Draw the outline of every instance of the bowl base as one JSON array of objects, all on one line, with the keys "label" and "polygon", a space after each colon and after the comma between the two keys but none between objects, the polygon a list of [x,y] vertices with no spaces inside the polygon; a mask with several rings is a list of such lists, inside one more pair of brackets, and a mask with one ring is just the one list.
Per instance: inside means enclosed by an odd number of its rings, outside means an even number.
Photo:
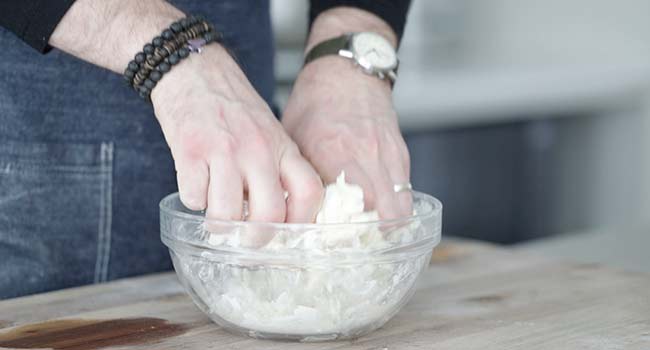
[{"label": "bowl base", "polygon": [[307,343],[349,340],[358,338],[370,332],[370,331],[354,334],[332,333],[327,333],[310,335],[304,334],[292,334],[272,333],[250,330],[247,332],[237,332],[256,339],[267,340],[297,342],[303,342]]},{"label": "bowl base", "polygon": [[378,324],[370,325],[346,332],[341,332],[319,333],[309,334],[303,333],[299,334],[293,333],[271,332],[250,329],[239,326],[225,320],[215,315],[210,315],[210,318],[223,329],[232,333],[246,336],[257,339],[264,340],[291,342],[306,342],[304,343],[350,340],[355,339],[370,333],[383,325],[385,321]]}]

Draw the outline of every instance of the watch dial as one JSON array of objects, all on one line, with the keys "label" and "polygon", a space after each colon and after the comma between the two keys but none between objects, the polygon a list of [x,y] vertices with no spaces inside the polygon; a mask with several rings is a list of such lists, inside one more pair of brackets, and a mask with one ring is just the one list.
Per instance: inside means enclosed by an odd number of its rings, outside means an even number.
[{"label": "watch dial", "polygon": [[380,35],[373,33],[359,33],[354,35],[351,45],[352,50],[359,63],[367,69],[384,71],[394,69],[397,63],[397,59],[395,51],[390,42]]}]

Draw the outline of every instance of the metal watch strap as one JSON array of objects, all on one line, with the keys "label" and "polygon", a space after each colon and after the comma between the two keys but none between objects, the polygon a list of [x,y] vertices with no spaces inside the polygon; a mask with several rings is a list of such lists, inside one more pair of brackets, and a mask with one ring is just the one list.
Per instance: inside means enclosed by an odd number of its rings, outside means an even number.
[{"label": "metal watch strap", "polygon": [[311,49],[306,56],[304,64],[307,64],[313,60],[326,55],[338,55],[339,51],[348,47],[349,42],[351,35],[343,35],[341,36],[326,40],[318,44]]}]

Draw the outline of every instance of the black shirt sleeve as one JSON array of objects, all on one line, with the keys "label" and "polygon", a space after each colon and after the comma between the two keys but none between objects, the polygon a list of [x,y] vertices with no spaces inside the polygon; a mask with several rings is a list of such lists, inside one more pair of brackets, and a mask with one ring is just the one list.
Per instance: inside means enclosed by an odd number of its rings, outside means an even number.
[{"label": "black shirt sleeve", "polygon": [[[74,0],[1,0],[0,5],[0,26],[4,27],[16,34],[19,38],[41,53],[45,53],[51,49],[48,43],[50,37],[59,22],[74,2]],[[406,21],[406,16],[412,0],[312,0],[309,13],[310,25],[321,12],[337,6],[347,6],[359,8],[373,13],[387,22],[397,35],[398,39],[401,39]]]},{"label": "black shirt sleeve", "polygon": [[0,25],[16,34],[22,40],[38,51],[44,53],[48,52],[51,48],[48,44],[49,39],[58,24],[67,11],[73,4],[74,0],[0,0]]},{"label": "black shirt sleeve", "polygon": [[311,26],[316,17],[322,12],[334,7],[343,6],[355,7],[373,13],[387,22],[397,35],[399,41],[402,37],[411,0],[310,0],[309,22]]}]

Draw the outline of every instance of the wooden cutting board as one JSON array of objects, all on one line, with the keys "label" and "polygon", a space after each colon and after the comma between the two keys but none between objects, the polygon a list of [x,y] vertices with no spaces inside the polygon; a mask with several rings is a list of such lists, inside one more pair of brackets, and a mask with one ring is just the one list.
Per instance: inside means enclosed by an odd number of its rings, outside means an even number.
[{"label": "wooden cutting board", "polygon": [[398,315],[378,331],[357,340],[307,344],[257,340],[228,333],[207,319],[186,297],[173,272],[123,280],[105,284],[71,289],[0,302],[0,348],[105,349],[356,349],[587,349],[650,349],[650,275],[615,270],[597,265],[555,261],[485,244],[466,241],[445,242],[435,249],[430,269],[425,272],[416,295]]}]

